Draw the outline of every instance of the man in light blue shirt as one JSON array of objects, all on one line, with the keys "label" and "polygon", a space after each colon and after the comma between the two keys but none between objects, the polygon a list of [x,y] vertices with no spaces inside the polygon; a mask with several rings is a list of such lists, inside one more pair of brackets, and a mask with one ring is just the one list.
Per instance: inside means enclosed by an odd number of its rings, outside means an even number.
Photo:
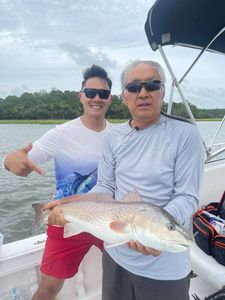
[{"label": "man in light blue shirt", "polygon": [[[109,132],[104,140],[98,170],[98,179],[97,184],[90,192],[110,193],[116,199],[121,199],[131,191],[136,190],[141,196],[143,200],[162,207],[175,217],[179,223],[189,229],[191,217],[197,207],[199,190],[203,172],[204,160],[203,142],[196,126],[185,120],[167,115],[161,112],[162,105],[165,92],[165,76],[162,67],[154,61],[134,61],[127,66],[123,72],[121,78],[123,103],[128,107],[132,117],[130,121],[113,127]],[[190,255],[189,250],[178,253],[159,251],[143,245],[136,241],[131,241],[127,244],[106,249],[103,254],[103,277],[102,300],[189,300],[190,268]]]},{"label": "man in light blue shirt", "polygon": [[[135,61],[128,65],[122,74],[121,78],[123,103],[128,107],[132,117],[130,121],[112,128],[103,143],[102,153],[98,169],[98,181],[92,192],[103,192],[111,193],[116,199],[120,199],[129,192],[134,190],[138,191],[144,201],[163,207],[177,219],[179,223],[188,229],[193,212],[197,209],[199,191],[204,165],[204,153],[202,139],[196,127],[192,123],[160,113],[165,91],[165,76],[162,68],[158,63],[150,61]],[[182,300],[188,300],[190,265],[189,251],[177,253],[163,252],[144,246],[132,240],[128,245],[106,248],[103,258],[103,300]]]}]

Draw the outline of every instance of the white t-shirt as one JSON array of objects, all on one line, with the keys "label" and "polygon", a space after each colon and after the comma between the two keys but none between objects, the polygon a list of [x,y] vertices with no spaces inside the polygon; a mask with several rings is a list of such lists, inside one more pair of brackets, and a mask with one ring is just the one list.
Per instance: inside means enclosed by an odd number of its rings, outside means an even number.
[{"label": "white t-shirt", "polygon": [[33,148],[29,153],[29,158],[39,165],[53,158],[55,162],[56,191],[55,192],[54,199],[58,199],[73,194],[88,192],[97,182],[97,167],[103,139],[111,125],[107,122],[106,128],[103,131],[99,132],[89,129],[83,125],[80,118],[78,118],[57,126],[46,133],[33,144]]}]

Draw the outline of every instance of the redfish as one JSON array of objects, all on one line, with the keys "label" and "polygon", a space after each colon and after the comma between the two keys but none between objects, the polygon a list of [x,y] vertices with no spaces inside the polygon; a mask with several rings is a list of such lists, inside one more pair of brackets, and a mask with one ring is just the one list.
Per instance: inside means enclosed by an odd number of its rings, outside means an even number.
[{"label": "redfish", "polygon": [[[87,194],[75,195],[62,199],[57,207],[61,209],[67,222],[64,227],[64,237],[68,237],[83,232],[87,232],[108,243],[108,247],[116,246],[124,244],[132,240],[137,241],[144,245],[161,251],[180,252],[187,250],[191,245],[193,241],[193,236],[180,225],[173,216],[169,214],[166,210],[162,208],[147,202],[143,202],[138,192],[134,191],[129,193],[122,199],[118,201],[108,194],[89,193]],[[32,204],[35,211],[35,225],[42,225],[47,219],[49,211],[44,209],[45,205],[39,204]]]}]

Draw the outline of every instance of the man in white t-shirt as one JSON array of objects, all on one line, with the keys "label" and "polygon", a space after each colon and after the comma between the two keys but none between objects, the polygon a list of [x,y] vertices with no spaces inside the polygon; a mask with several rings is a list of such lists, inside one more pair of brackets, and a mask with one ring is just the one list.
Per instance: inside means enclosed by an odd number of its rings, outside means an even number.
[{"label": "man in white t-shirt", "polygon": [[[33,144],[29,144],[27,147],[15,152],[8,154],[5,158],[3,164],[6,170],[10,171],[19,176],[27,176],[30,172],[35,171],[41,175],[44,175],[44,171],[38,166],[50,159],[54,159],[55,163],[56,191],[53,199],[59,199],[70,195],[88,192],[96,184],[97,178],[97,168],[102,142],[110,126],[105,119],[105,115],[111,102],[111,95],[110,95],[112,83],[104,69],[94,64],[83,73],[82,89],[80,93],[80,100],[83,106],[84,113],[81,117],[57,126],[46,133]],[[85,255],[94,244],[100,249],[104,248],[102,242],[88,233],[82,233],[73,237],[64,239],[63,236],[63,227],[48,225],[47,234],[47,240],[41,266],[41,280],[38,288],[31,300],[53,300],[62,288],[65,279],[69,278],[75,275],[82,260]]]}]

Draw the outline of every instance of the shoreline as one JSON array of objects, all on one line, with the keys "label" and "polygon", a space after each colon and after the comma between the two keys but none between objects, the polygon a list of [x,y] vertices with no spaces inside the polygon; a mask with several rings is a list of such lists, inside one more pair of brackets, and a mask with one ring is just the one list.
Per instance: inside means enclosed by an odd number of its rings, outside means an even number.
[{"label": "shoreline", "polygon": [[[0,120],[0,124],[43,124],[41,125],[48,124],[61,124],[71,120],[48,120],[42,119],[44,120]],[[106,120],[110,123],[120,123],[125,122],[128,120],[126,119],[108,119]],[[196,121],[220,121],[223,119],[221,118],[211,118],[207,119],[196,119]]]},{"label": "shoreline", "polygon": [[[37,124],[41,125],[48,124],[61,124],[70,121],[69,119],[59,120],[55,119],[57,120],[39,119],[41,120],[17,120],[13,119],[15,120],[0,120],[0,124]],[[120,123],[125,122],[128,120],[126,119],[107,119],[108,122],[113,123]]]}]

